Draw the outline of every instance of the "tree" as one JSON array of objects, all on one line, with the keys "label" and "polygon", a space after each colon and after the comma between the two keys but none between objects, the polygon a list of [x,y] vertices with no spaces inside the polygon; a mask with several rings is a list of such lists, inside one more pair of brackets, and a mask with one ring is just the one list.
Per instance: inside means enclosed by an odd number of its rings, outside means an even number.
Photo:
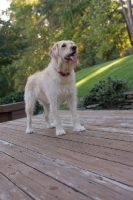
[{"label": "tree", "polygon": [[88,33],[88,38],[95,43],[95,47],[97,54],[98,57],[100,57],[105,60],[105,61],[114,59],[119,57],[125,49],[129,47],[129,40],[123,16],[120,11],[119,8],[119,3],[116,1],[105,0],[101,0],[97,1],[98,0],[94,0],[90,2],[90,6],[88,10],[87,9],[87,14],[85,20],[88,21],[89,25],[90,25],[90,29]]},{"label": "tree", "polygon": [[[125,26],[124,18],[119,9],[119,4],[117,1],[103,0],[64,0],[40,0],[39,2],[30,0],[30,2],[23,0],[21,2],[17,0],[13,0],[11,6],[12,14],[12,18],[14,18],[16,26],[22,26],[27,36],[31,41],[31,47],[32,55],[34,55],[33,51],[39,55],[42,50],[45,52],[43,57],[45,61],[47,58],[47,51],[48,47],[53,45],[53,43],[59,40],[66,39],[70,39],[74,40],[77,44],[79,48],[79,57],[81,61],[81,65],[90,66],[98,63],[104,60],[111,60],[119,57],[124,49],[129,47],[129,41],[127,32]],[[46,46],[42,46],[43,42],[45,42]],[[40,38],[36,37],[39,33]]]},{"label": "tree", "polygon": [[79,67],[83,68],[87,63],[87,66],[91,66],[95,64],[101,60],[96,56],[96,54],[94,42],[90,41],[88,37],[89,31],[89,25],[88,21],[85,20],[87,12],[88,9],[90,4],[90,0],[60,0],[40,0],[40,4],[39,2],[35,7],[35,11],[40,14],[41,18],[42,16],[41,22],[47,20],[48,22],[48,26],[49,30],[48,33],[48,37],[52,43],[63,39],[70,39],[75,41],[79,48],[79,57],[80,63]]},{"label": "tree", "polygon": [[27,47],[28,47],[28,43],[26,38],[21,33],[21,29],[13,26],[10,20],[8,21],[6,21],[0,20],[0,54],[0,66],[7,66],[7,65],[12,63],[13,61],[14,60],[19,59],[22,55],[22,54]]},{"label": "tree", "polygon": [[88,66],[93,65],[104,60],[111,60],[116,58],[120,56],[124,50],[129,47],[129,40],[126,28],[125,27],[124,17],[119,9],[119,4],[117,1],[103,0],[69,0],[64,1],[52,0],[41,0],[34,9],[41,14],[43,20],[48,20],[50,29],[54,35],[51,34],[53,38],[57,39],[64,38],[70,38],[74,40],[78,44],[79,48],[79,58],[81,58],[83,65]]},{"label": "tree", "polygon": [[5,96],[11,93],[12,92],[16,91],[15,90],[14,85],[15,87],[15,76],[17,73],[17,69],[15,67],[11,66],[2,66],[0,69],[0,98]]},{"label": "tree", "polygon": [[15,79],[14,78],[17,72],[17,68],[11,65],[13,62],[13,61],[17,60],[21,58],[24,52],[29,45],[29,44],[26,37],[22,33],[22,29],[14,26],[10,20],[8,21],[6,21],[0,20],[0,98],[4,96],[9,94],[10,92],[14,91],[15,81]]},{"label": "tree", "polygon": [[125,0],[127,1],[119,0],[119,3],[122,9],[126,22],[128,30],[130,40],[132,47],[133,45],[133,20],[132,5],[131,0]]},{"label": "tree", "polygon": [[[3,48],[1,52],[3,57],[0,57],[1,61],[6,58],[8,73],[9,71],[15,69],[16,74],[12,75],[14,82],[12,82],[14,89],[23,88],[29,75],[33,74],[36,70],[41,70],[46,67],[49,61],[48,52],[50,47],[56,42],[63,39],[70,39],[75,41],[79,49],[79,67],[82,68],[92,66],[98,63],[111,60],[119,57],[126,48],[130,47],[130,42],[126,26],[125,25],[125,19],[120,9],[120,5],[118,0],[71,0],[29,0],[31,1],[23,0],[12,0],[10,8],[10,25],[4,26],[0,29],[0,38]],[[9,51],[4,48],[10,46]],[[2,67],[2,71],[6,69]],[[7,41],[9,37],[11,40]],[[5,53],[8,52],[8,55]]]}]

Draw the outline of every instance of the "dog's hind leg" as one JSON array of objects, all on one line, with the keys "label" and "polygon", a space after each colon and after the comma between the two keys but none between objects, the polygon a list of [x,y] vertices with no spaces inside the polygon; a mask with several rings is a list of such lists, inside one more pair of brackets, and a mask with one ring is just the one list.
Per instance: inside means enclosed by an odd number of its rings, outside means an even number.
[{"label": "dog's hind leg", "polygon": [[47,128],[50,128],[48,129],[53,128],[56,127],[51,123],[50,118],[50,104],[44,104],[43,102],[44,111],[43,116],[44,114],[44,118],[47,124]]},{"label": "dog's hind leg", "polygon": [[35,105],[35,101],[36,103],[35,98],[31,97],[28,95],[28,98],[25,94],[25,100],[26,108],[25,109],[27,117],[27,126],[26,133],[33,133],[34,132],[32,126],[32,116],[34,111]]},{"label": "dog's hind leg", "polygon": [[54,122],[54,124],[56,128],[56,136],[57,136],[61,135],[66,134],[66,133],[62,127],[61,124],[59,117],[58,107],[57,102],[56,100],[52,100],[51,102],[50,100],[50,109],[53,116]]},{"label": "dog's hind leg", "polygon": [[74,126],[74,131],[78,132],[87,130],[82,126],[80,125],[77,113],[77,107],[76,96],[72,95],[74,96],[72,96],[69,98],[67,100],[68,107],[69,107],[71,112],[73,124]]}]

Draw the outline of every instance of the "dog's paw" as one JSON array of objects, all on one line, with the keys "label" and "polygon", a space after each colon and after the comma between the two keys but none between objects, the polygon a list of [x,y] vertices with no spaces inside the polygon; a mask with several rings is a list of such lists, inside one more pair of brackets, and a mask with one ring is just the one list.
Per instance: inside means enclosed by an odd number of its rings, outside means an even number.
[{"label": "dog's paw", "polygon": [[60,136],[61,135],[66,134],[66,133],[63,128],[60,128],[56,129],[56,136]]},{"label": "dog's paw", "polygon": [[34,133],[34,130],[31,128],[27,128],[26,131],[27,135],[28,134]]},{"label": "dog's paw", "polygon": [[55,125],[53,124],[47,124],[47,128],[50,129],[56,128],[55,127]]},{"label": "dog's paw", "polygon": [[79,125],[78,125],[74,127],[74,131],[79,132],[85,131],[86,130],[83,126]]}]

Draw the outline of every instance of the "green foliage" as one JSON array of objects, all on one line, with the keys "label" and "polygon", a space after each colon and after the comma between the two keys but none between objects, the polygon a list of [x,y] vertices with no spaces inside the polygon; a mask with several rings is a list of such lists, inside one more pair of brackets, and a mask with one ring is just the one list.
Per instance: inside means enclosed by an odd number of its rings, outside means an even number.
[{"label": "green foliage", "polygon": [[24,101],[24,91],[23,90],[18,92],[13,92],[6,96],[0,99],[0,105],[12,103]]},{"label": "green foliage", "polygon": [[128,33],[125,24],[125,20],[122,13],[119,9],[119,3],[116,1],[105,0],[107,1],[102,0],[96,1],[98,0],[89,1],[91,0],[65,0],[67,1],[61,0],[62,1],[54,0],[56,1],[50,0],[41,0],[35,7],[36,12],[39,12],[44,18],[42,19],[48,19],[49,23],[49,26],[53,33],[54,34],[50,33],[51,38],[60,39],[65,39],[70,38],[74,40],[78,44],[79,48],[79,58],[81,58],[81,63],[80,68],[83,68],[85,66],[91,66],[98,63],[102,61],[112,60],[119,57],[124,48],[129,47],[129,42]]},{"label": "green foliage", "polygon": [[128,56],[133,54],[133,47],[131,47],[125,50],[124,51],[122,54],[123,57]]},{"label": "green foliage", "polygon": [[13,67],[10,66],[9,68],[9,66],[5,67],[4,66],[0,68],[0,98],[5,96],[9,94],[10,92],[14,92],[14,88],[15,82],[14,78],[17,71],[15,67],[11,66]]},{"label": "green foliage", "polygon": [[119,9],[119,3],[116,1],[105,0],[101,0],[97,1],[98,0],[92,0],[94,1],[90,1],[90,6],[87,10],[87,14],[84,19],[85,21],[89,23],[90,27],[90,29],[88,32],[88,38],[95,43],[95,49],[97,53],[97,57],[104,59],[106,61],[112,60],[119,57],[122,50],[128,46],[127,42],[126,42],[128,37],[128,33],[125,26],[125,23],[123,15]]},{"label": "green foliage", "polygon": [[37,102],[35,107],[34,114],[37,115],[35,114],[39,114],[43,113],[43,109],[42,105],[41,105]]},{"label": "green foliage", "polygon": [[78,97],[81,97],[88,93],[93,86],[99,82],[99,80],[106,80],[108,76],[115,77],[118,79],[124,79],[128,81],[132,88],[133,90],[133,55],[132,55],[130,56],[129,56],[119,59],[108,62],[107,62],[87,68],[77,72],[76,75],[76,84],[78,92]]},{"label": "green foliage", "polygon": [[[0,97],[3,97],[13,91],[18,91],[23,89],[26,83],[27,77],[37,71],[45,68],[49,62],[48,52],[50,47],[59,40],[68,39],[74,40],[78,47],[79,51],[79,65],[77,70],[85,68],[117,58],[121,55],[124,50],[130,47],[130,42],[127,29],[125,25],[125,21],[121,9],[120,11],[118,1],[102,0],[59,0],[29,0],[31,1],[23,0],[12,0],[9,11],[10,15],[10,20],[7,22],[0,21],[1,24],[0,29],[0,41],[1,45],[0,50],[0,65],[2,69],[0,71],[0,81],[3,86],[7,88],[7,90],[1,89]],[[5,70],[7,73],[7,77],[3,75]],[[13,72],[15,68],[16,73]]]},{"label": "green foliage", "polygon": [[10,20],[8,21],[4,21],[0,20],[0,98],[5,96],[9,94],[10,93],[15,91],[16,78],[15,77],[18,71],[18,69],[14,66],[13,61],[17,61],[19,59],[24,55],[24,51],[29,47],[29,42],[25,36],[22,32],[23,28],[14,26],[14,25]]},{"label": "green foliage", "polygon": [[15,90],[22,89],[23,89],[26,83],[27,79],[27,77],[39,70],[40,70],[44,69],[47,65],[49,61],[48,51],[51,44],[49,41],[50,40],[50,36],[48,32],[49,28],[49,27],[45,26],[43,17],[37,12],[36,13],[35,6],[37,5],[37,1],[30,1],[22,0],[21,2],[17,0],[13,0],[11,4],[10,10],[12,11],[10,16],[13,22],[14,26],[21,29],[21,35],[25,36],[27,39],[29,45],[27,49],[25,50],[24,54],[19,60],[15,60],[11,66],[15,66],[17,73],[15,77]]},{"label": "green foliage", "polygon": [[0,66],[8,66],[6,65],[10,64],[15,60],[21,57],[21,56],[23,52],[28,46],[28,42],[25,37],[21,34],[21,28],[15,27],[12,24],[10,20],[5,22],[5,21],[0,20]]},{"label": "green foliage", "polygon": [[99,81],[99,83],[94,85],[88,94],[86,95],[80,100],[79,105],[81,107],[85,107],[92,104],[100,104],[100,108],[107,109],[113,108],[116,107],[117,104],[122,102],[126,99],[125,98],[124,92],[128,91],[130,87],[128,85],[126,80],[119,79],[115,79],[110,77],[109,76],[107,80],[105,80]]}]

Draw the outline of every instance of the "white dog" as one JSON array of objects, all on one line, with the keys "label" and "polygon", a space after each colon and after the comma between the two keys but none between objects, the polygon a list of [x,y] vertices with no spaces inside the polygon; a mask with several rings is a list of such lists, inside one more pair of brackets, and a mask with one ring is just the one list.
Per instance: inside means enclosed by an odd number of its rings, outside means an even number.
[{"label": "white dog", "polygon": [[[77,62],[77,56],[76,56],[78,51],[76,46],[73,41],[67,40],[69,41],[61,41],[57,42],[49,52],[50,58],[51,56],[51,61],[46,69],[42,71],[38,72],[33,75],[29,77],[25,89],[25,100],[26,106],[27,122],[27,126],[26,133],[33,133],[32,124],[32,117],[36,101],[39,101],[43,105],[45,112],[44,118],[45,118],[48,128],[56,127],[56,136],[60,135],[65,134],[65,132],[61,125],[59,117],[58,108],[61,102],[66,100],[71,112],[74,127],[74,131],[79,132],[86,129],[80,125],[77,114],[76,92],[75,79],[74,67],[76,66]],[[50,110],[52,114],[54,119],[54,126],[50,123],[49,114]]]}]

